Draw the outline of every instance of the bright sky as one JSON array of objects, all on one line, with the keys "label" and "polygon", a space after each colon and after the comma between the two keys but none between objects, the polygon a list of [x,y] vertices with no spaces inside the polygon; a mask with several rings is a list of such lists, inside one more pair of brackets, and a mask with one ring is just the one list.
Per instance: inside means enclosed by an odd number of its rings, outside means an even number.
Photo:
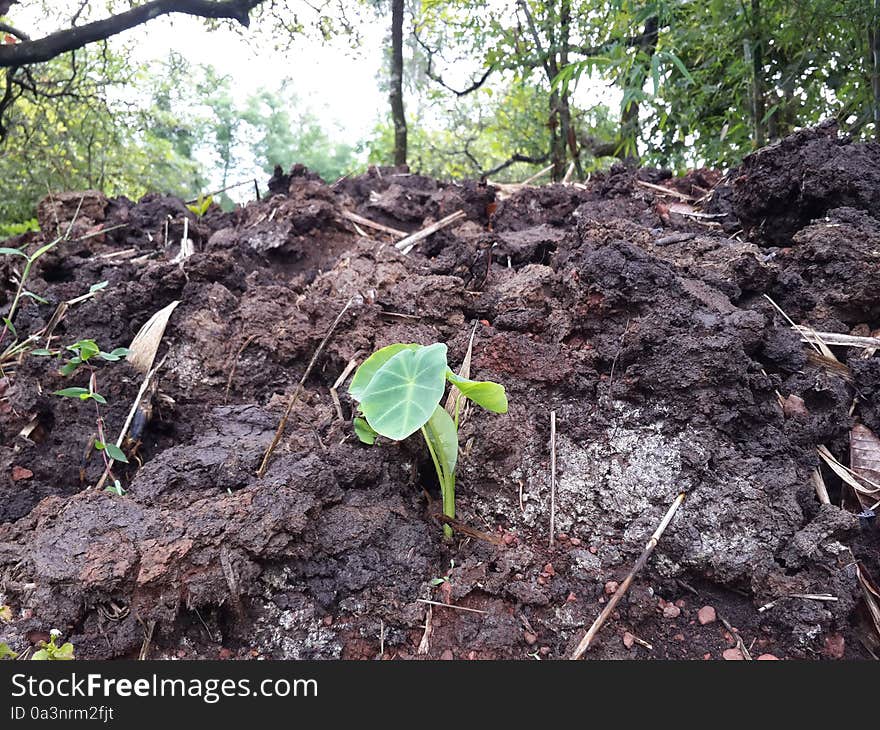
[{"label": "bright sky", "polygon": [[357,143],[371,132],[378,117],[386,113],[387,101],[378,88],[377,78],[383,61],[382,44],[385,32],[381,19],[366,18],[362,27],[363,45],[354,52],[344,38],[326,44],[306,35],[297,36],[288,50],[275,50],[264,33],[245,34],[226,28],[210,31],[198,19],[185,16],[174,16],[155,20],[143,28],[131,31],[153,39],[161,38],[163,42],[144,44],[139,49],[144,61],[165,58],[171,50],[178,51],[194,63],[210,64],[233,79],[233,86],[245,96],[262,87],[274,88],[285,78],[291,79],[296,96],[329,126],[338,126],[348,143]]},{"label": "bright sky", "polygon": [[[363,43],[353,51],[348,40],[343,37],[330,43],[317,40],[314,32],[298,35],[288,49],[276,50],[269,36],[270,19],[253,23],[250,30],[237,31],[227,27],[210,30],[197,18],[182,15],[164,16],[120,34],[115,40],[129,44],[134,40],[134,56],[143,63],[166,58],[171,51],[177,51],[194,63],[209,64],[233,78],[233,85],[245,96],[261,87],[274,88],[284,78],[292,79],[295,93],[322,121],[341,130],[345,142],[357,143],[371,132],[378,117],[387,113],[387,99],[379,90],[377,80],[383,61],[382,45],[386,33],[385,20],[365,12],[358,21]],[[69,8],[62,9],[63,3],[58,6],[58,19],[44,17],[39,3],[14,6],[9,15],[21,29],[36,37],[69,23]],[[95,16],[105,16],[104,11],[96,10]]]}]

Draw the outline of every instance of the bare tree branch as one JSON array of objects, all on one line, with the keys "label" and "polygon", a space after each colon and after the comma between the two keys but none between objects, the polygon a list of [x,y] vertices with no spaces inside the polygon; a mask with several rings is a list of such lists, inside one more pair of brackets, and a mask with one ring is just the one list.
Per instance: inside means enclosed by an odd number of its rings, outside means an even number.
[{"label": "bare tree branch", "polygon": [[40,39],[28,40],[14,44],[0,45],[0,68],[18,67],[29,64],[45,62],[57,56],[97,41],[102,40],[166,14],[178,13],[207,18],[235,20],[246,27],[250,24],[249,12],[266,0],[154,0],[104,19],[58,31]]},{"label": "bare tree branch", "polygon": [[433,81],[458,97],[467,95],[480,88],[485,83],[496,68],[495,65],[491,65],[486,69],[480,78],[471,83],[471,85],[462,90],[458,90],[452,87],[445,82],[442,77],[433,70],[433,60],[436,50],[432,49],[423,41],[414,29],[413,37],[425,52],[427,57],[427,65],[425,71],[426,76]]},{"label": "bare tree branch", "polygon": [[529,156],[517,153],[513,155],[507,160],[485,171],[481,174],[481,178],[484,179],[496,174],[518,162],[533,164],[540,164],[546,162],[550,156],[549,152],[539,156]]},{"label": "bare tree branch", "polygon": [[30,37],[25,33],[6,23],[0,21],[0,31],[11,35],[17,38],[22,41],[31,41]]}]

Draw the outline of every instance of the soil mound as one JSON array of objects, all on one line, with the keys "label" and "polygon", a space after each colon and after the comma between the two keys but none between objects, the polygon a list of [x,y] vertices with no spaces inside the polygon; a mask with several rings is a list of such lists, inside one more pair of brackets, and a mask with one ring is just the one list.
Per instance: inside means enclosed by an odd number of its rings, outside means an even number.
[{"label": "soil mound", "polygon": [[[729,186],[708,170],[678,180],[654,171],[612,170],[583,184],[502,189],[478,183],[451,184],[384,167],[330,186],[300,167],[273,175],[272,196],[228,214],[213,209],[199,219],[178,200],[153,194],[136,203],[92,192],[41,206],[44,229],[3,245],[36,244],[76,218],[77,234],[105,233],[63,243],[38,262],[29,287],[51,303],[28,300],[15,320],[20,334],[46,327],[57,303],[80,296],[98,281],[110,282],[99,294],[72,306],[54,331],[57,345],[91,337],[106,350],[127,344],[152,313],[177,300],[158,356],[165,359],[147,399],[151,415],[120,475],[125,496],[94,489],[103,469],[98,455],[85,456],[95,417],[83,403],[50,395],[72,383],[49,358],[25,357],[2,383],[0,410],[0,603],[12,606],[14,620],[0,629],[0,639],[20,651],[56,627],[72,640],[80,658],[157,657],[377,658],[493,658],[566,657],[626,573],[679,490],[689,495],[648,565],[591,651],[589,657],[719,658],[741,638],[754,655],[869,657],[872,640],[852,559],[879,575],[877,521],[858,520],[852,492],[831,470],[821,469],[832,504],[819,504],[814,479],[820,444],[847,464],[852,427],[880,428],[880,365],[870,349],[832,346],[837,365],[815,355],[764,294],[796,322],[828,333],[869,335],[880,327],[880,147],[845,143],[829,128],[805,131],[747,158]],[[451,364],[462,362],[474,326],[472,375],[505,384],[511,405],[507,417],[471,414],[462,427],[457,510],[465,524],[499,539],[464,538],[445,545],[432,514],[438,490],[427,452],[415,440],[366,448],[351,435],[351,399],[339,388],[340,413],[330,391],[348,364],[391,342],[448,342]],[[123,361],[98,368],[108,430],[117,434],[140,387],[141,375]],[[288,398],[338,313],[353,298],[313,369],[265,477],[254,475]],[[549,412],[557,412],[557,541],[550,549]],[[459,210],[465,217],[401,254],[394,241]],[[12,261],[0,261],[0,307],[9,306]],[[179,257],[184,231],[196,252]],[[432,606],[424,600],[453,603],[479,612]],[[704,622],[708,605],[726,622]]]}]

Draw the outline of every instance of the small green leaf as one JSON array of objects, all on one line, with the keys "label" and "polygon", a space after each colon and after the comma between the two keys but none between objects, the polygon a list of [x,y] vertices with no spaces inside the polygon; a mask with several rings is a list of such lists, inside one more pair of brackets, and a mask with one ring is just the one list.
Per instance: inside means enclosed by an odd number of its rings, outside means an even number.
[{"label": "small green leaf", "polygon": [[8,317],[3,317],[3,321],[5,325],[15,338],[17,338],[17,332],[14,326],[11,321]]},{"label": "small green leaf", "polygon": [[60,373],[64,376],[67,376],[75,372],[81,363],[81,360],[78,358],[73,358],[60,369]]},{"label": "small green leaf", "polygon": [[55,353],[47,349],[41,348],[31,350],[30,354],[36,356],[51,356]]},{"label": "small green leaf", "polygon": [[108,442],[105,445],[106,452],[111,459],[124,463],[128,463],[127,455],[116,445]]},{"label": "small green leaf", "polygon": [[0,608],[0,622],[8,623],[13,620],[13,615],[12,608],[7,605],[2,605]]},{"label": "small green leaf", "polygon": [[42,661],[51,660],[51,657],[46,649],[40,649],[33,654],[31,658],[32,661]]},{"label": "small green leaf", "polygon": [[101,290],[107,287],[109,283],[107,280],[94,284],[90,287],[89,292],[91,294]]},{"label": "small green leaf", "polygon": [[50,304],[49,300],[46,299],[32,292],[28,291],[22,291],[22,295],[30,298],[42,304]]},{"label": "small green leaf", "polygon": [[[107,403],[106,399],[100,394],[96,392],[92,393],[88,393],[87,396],[79,396],[84,400],[91,399],[102,405],[106,405]],[[107,446],[109,451],[109,443]]]},{"label": "small green leaf", "polygon": [[91,395],[88,389],[80,387],[71,387],[55,391],[53,394],[58,396],[76,398],[82,398],[84,394],[87,398]]},{"label": "small green leaf", "polygon": [[10,649],[6,643],[0,643],[0,660],[7,659],[13,660],[17,658],[18,654]]},{"label": "small green leaf", "polygon": [[466,397],[487,410],[496,413],[506,413],[508,409],[508,403],[504,387],[491,381],[474,381],[457,375],[451,369],[447,369],[446,378],[451,383]]},{"label": "small green leaf", "polygon": [[60,238],[54,240],[38,249],[33,255],[29,257],[30,264],[32,263],[56,246],[61,240]]},{"label": "small green leaf", "polygon": [[100,349],[94,339],[83,339],[67,347],[67,349],[77,352],[82,361],[86,362],[92,357],[100,354]]},{"label": "small green leaf", "polygon": [[73,643],[67,642],[57,649],[53,658],[55,660],[74,660],[74,648]]},{"label": "small green leaf", "polygon": [[26,253],[18,249],[7,247],[0,247],[0,255],[17,255],[26,258],[28,257]]},{"label": "small green leaf", "polygon": [[349,387],[349,393],[355,401],[360,401],[365,390],[376,373],[393,356],[406,349],[417,350],[423,346],[418,344],[393,344],[388,346],[381,348],[374,353],[357,369]]},{"label": "small green leaf", "polygon": [[128,348],[120,347],[121,348],[116,348],[112,351],[108,353],[102,351],[98,354],[103,360],[113,362],[119,361],[122,357],[127,357],[131,352]]},{"label": "small green leaf", "polygon": [[94,444],[94,448],[99,451],[104,450],[105,446],[105,444],[102,440],[95,439]]},{"label": "small green leaf", "polygon": [[447,581],[443,578],[434,578],[429,582],[432,587],[440,586]]},{"label": "small green leaf", "polygon": [[355,433],[360,441],[371,446],[375,443],[378,434],[373,430],[364,418],[360,417],[355,417],[353,420],[353,425]]}]

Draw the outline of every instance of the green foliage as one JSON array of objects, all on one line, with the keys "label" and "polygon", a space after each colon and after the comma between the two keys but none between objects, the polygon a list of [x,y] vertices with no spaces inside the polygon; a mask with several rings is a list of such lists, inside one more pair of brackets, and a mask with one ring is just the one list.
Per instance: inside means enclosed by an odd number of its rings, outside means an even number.
[{"label": "green foliage", "polygon": [[0,240],[39,230],[39,226],[35,217],[21,222],[9,223],[0,223]]},{"label": "green foliage", "polygon": [[213,196],[209,195],[205,196],[200,194],[196,202],[192,204],[187,204],[186,208],[198,218],[202,218],[206,214],[213,202]]},{"label": "green foliage", "polygon": [[69,641],[61,645],[57,645],[57,639],[60,633],[52,630],[49,643],[44,642],[41,648],[32,655],[31,660],[43,661],[74,660],[74,646]]},{"label": "green foliage", "polygon": [[40,88],[66,90],[60,94],[25,94],[14,105],[7,120],[9,134],[0,151],[0,179],[4,180],[0,199],[0,227],[25,223],[34,219],[36,203],[51,190],[98,189],[111,196],[121,194],[137,197],[151,190],[161,190],[190,197],[190,183],[199,167],[171,138],[163,137],[162,111],[149,103],[156,89],[146,88],[144,108],[123,101],[129,95],[125,90],[135,84],[158,87],[169,78],[154,67],[149,75],[150,85],[146,83],[147,74],[138,72],[126,57],[108,49],[87,48],[77,51],[74,68],[69,57],[60,57],[40,66]]},{"label": "green foliage", "polygon": [[13,660],[17,658],[18,654],[12,650],[10,648],[6,643],[0,643],[0,660]]},{"label": "green foliage", "polygon": [[[495,383],[474,381],[456,375],[447,365],[446,344],[438,343],[428,346],[398,343],[379,349],[358,368],[349,387],[349,393],[358,404],[362,415],[354,419],[355,433],[362,442],[373,445],[379,435],[395,440],[401,440],[421,430],[437,473],[442,493],[444,514],[451,518],[455,516],[454,496],[455,476],[458,454],[458,399],[454,419],[440,403],[448,381],[464,397],[496,413],[507,413],[507,398],[503,387]],[[445,535],[452,536],[451,527],[444,525]]]}]

